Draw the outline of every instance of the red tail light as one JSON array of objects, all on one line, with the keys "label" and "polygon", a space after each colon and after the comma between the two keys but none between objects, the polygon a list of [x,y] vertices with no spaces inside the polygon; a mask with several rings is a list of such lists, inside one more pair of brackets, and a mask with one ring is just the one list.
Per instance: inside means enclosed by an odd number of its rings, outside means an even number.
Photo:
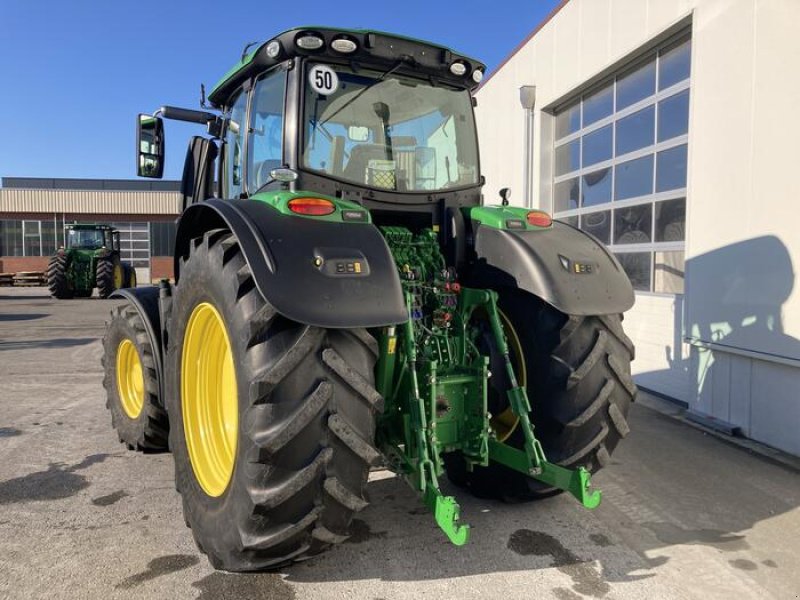
[{"label": "red tail light", "polygon": [[539,211],[531,211],[527,213],[527,220],[528,224],[539,227],[550,227],[552,224],[552,218],[547,213]]},{"label": "red tail light", "polygon": [[336,207],[331,201],[320,198],[296,198],[288,201],[288,206],[291,211],[298,214],[310,216],[323,216],[328,215],[334,212]]}]

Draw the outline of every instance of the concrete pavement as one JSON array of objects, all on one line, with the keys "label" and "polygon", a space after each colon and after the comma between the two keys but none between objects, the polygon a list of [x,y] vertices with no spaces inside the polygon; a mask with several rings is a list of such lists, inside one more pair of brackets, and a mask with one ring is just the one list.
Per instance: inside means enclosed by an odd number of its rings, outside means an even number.
[{"label": "concrete pavement", "polygon": [[100,363],[103,323],[115,301],[89,300],[55,301],[40,289],[0,288],[0,598],[216,598],[282,599],[554,598],[558,600],[652,598],[800,598],[800,478],[798,474],[637,403],[630,416],[632,431],[594,482],[604,493],[602,505],[590,513],[565,495],[526,505],[508,505],[475,499],[452,489],[461,502],[463,518],[473,526],[471,543],[464,548],[451,547],[408,486],[387,472],[374,472],[368,489],[372,502],[354,524],[355,535],[346,543],[321,556],[278,573],[239,575],[215,572],[196,549],[182,516],[169,454],[141,455],[125,450],[112,431],[105,401]]}]

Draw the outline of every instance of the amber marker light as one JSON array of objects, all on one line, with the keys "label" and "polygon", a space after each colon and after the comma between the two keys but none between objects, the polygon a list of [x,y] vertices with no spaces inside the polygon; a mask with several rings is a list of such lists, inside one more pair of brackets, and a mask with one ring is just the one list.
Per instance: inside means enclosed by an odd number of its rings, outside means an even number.
[{"label": "amber marker light", "polygon": [[550,227],[552,224],[552,218],[547,213],[539,211],[529,211],[526,217],[528,224],[539,227]]},{"label": "amber marker light", "polygon": [[328,200],[320,198],[294,198],[288,202],[288,207],[293,213],[309,216],[323,216],[331,214],[335,211],[335,207],[334,203]]}]

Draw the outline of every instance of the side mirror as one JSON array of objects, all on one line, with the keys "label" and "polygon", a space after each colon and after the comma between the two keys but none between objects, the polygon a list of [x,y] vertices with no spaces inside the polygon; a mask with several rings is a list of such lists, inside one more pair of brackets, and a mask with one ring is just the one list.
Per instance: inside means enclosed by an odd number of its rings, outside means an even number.
[{"label": "side mirror", "polygon": [[156,117],[144,114],[139,114],[137,120],[137,175],[141,177],[154,178],[159,178],[163,177],[164,159],[164,134],[163,121],[160,117]]}]

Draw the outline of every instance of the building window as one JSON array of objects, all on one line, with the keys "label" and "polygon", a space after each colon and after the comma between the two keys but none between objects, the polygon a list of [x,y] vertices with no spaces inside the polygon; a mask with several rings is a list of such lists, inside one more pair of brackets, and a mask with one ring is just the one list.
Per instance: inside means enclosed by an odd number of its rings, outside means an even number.
[{"label": "building window", "polygon": [[11,257],[20,256],[24,256],[23,249],[23,222],[20,220],[2,220],[0,223],[0,256],[7,256]]},{"label": "building window", "polygon": [[54,215],[53,219],[39,220],[0,220],[0,256],[19,257],[27,257],[52,256],[64,242],[63,231],[63,223]]},{"label": "building window", "polygon": [[641,57],[635,65],[620,72],[580,97],[571,99],[555,111],[553,205],[554,216],[596,236],[614,252],[637,290],[665,293],[684,293],[684,268],[690,68],[690,39],[686,33]]},{"label": "building window", "polygon": [[119,231],[119,255],[121,260],[128,262],[135,268],[150,268],[150,224],[145,222],[137,222],[123,221],[111,223],[87,220],[72,221],[72,226],[81,223],[95,223],[99,225],[107,225]]},{"label": "building window", "polygon": [[22,222],[23,226],[23,235],[24,243],[23,248],[24,256],[41,256],[41,223],[37,220],[25,220]]},{"label": "building window", "polygon": [[173,256],[177,229],[177,224],[173,221],[167,222],[150,222],[150,234],[151,256],[165,256],[169,257]]},{"label": "building window", "polygon": [[43,220],[40,222],[41,230],[41,252],[42,256],[51,256],[55,254],[59,246],[63,244],[63,225],[54,218],[50,220]]},{"label": "building window", "polygon": [[[53,219],[43,220],[0,220],[0,256],[16,257],[51,256],[64,244],[64,223],[54,215]],[[166,222],[118,222],[109,224],[120,232],[120,246],[122,260],[131,262],[135,267],[146,268],[150,266],[150,256],[173,256],[177,226],[175,221]],[[82,219],[81,222],[91,222],[91,219]],[[70,223],[77,224],[78,220]]]},{"label": "building window", "polygon": [[108,224],[117,229],[120,234],[120,256],[123,261],[128,261],[136,268],[149,268],[150,264],[150,247],[149,224],[146,222],[117,222]]}]

